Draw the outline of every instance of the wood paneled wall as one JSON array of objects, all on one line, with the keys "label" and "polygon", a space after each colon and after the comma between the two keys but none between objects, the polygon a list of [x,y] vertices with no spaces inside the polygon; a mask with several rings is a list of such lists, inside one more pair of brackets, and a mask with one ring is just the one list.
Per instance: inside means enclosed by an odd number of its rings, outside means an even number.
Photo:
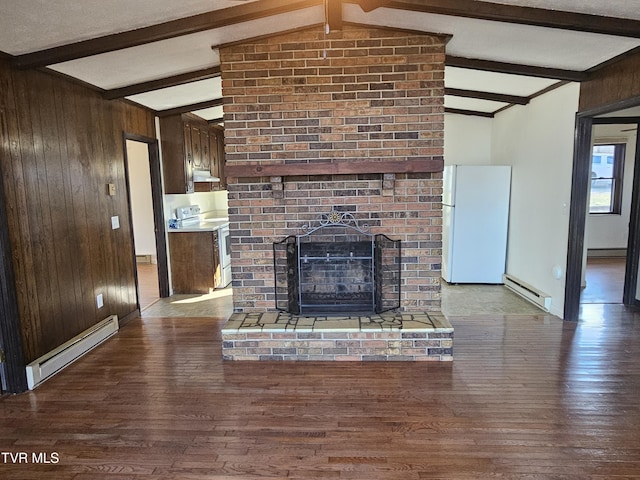
[{"label": "wood paneled wall", "polygon": [[581,112],[613,104],[636,97],[640,98],[640,51],[634,54],[596,72],[591,79],[581,84],[580,92],[579,109]]},{"label": "wood paneled wall", "polygon": [[[48,352],[111,314],[122,318],[137,310],[133,255],[125,177],[123,131],[155,137],[154,117],[150,112],[118,101],[106,101],[97,93],[56,76],[36,71],[17,71],[0,60],[0,114],[2,128],[0,142],[0,166],[4,187],[25,361],[29,362]],[[119,215],[120,229],[112,230],[110,218]],[[109,197],[106,190],[109,183],[116,184],[117,194]],[[96,297],[101,292],[104,297],[104,307],[97,309]]]}]

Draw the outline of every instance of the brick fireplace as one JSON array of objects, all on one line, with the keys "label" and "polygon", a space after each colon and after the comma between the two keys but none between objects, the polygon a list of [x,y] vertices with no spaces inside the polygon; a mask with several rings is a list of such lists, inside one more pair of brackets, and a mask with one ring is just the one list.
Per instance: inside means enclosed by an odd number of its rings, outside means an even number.
[{"label": "brick fireplace", "polygon": [[343,212],[368,225],[372,234],[383,234],[402,243],[400,303],[399,313],[437,315],[440,309],[441,207],[443,157],[445,37],[409,32],[344,25],[342,30],[327,34],[319,27],[220,48],[224,103],[226,170],[228,184],[234,308],[237,315],[260,315],[276,308],[272,244],[298,232],[325,211]]}]

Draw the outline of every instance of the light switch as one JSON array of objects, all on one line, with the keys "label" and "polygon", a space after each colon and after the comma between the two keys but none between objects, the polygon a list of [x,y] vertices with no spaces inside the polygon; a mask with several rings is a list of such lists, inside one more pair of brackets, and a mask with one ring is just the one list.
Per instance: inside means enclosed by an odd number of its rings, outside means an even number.
[{"label": "light switch", "polygon": [[119,216],[112,216],[111,219],[112,230],[113,228],[114,230],[120,228],[119,220]]},{"label": "light switch", "polygon": [[111,183],[110,182],[107,186],[108,188],[108,192],[109,196],[115,196],[116,194],[116,185]]}]

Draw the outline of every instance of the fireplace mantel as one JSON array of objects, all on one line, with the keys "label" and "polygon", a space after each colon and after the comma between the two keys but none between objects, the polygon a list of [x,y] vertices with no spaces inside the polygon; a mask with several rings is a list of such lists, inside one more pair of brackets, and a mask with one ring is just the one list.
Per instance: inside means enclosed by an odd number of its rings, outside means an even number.
[{"label": "fireplace mantel", "polygon": [[415,173],[442,172],[445,162],[441,159],[428,159],[397,161],[369,161],[362,159],[357,161],[324,162],[292,163],[228,164],[225,167],[225,176],[230,177],[249,177],[314,175],[386,173]]}]

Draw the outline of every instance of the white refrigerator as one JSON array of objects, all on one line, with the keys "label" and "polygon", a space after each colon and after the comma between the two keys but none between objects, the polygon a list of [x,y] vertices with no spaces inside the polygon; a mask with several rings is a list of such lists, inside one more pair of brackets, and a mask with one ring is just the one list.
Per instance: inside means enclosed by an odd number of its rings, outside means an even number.
[{"label": "white refrigerator", "polygon": [[453,165],[445,167],[443,185],[443,227],[442,278],[449,283],[466,283],[503,284],[502,276],[505,272],[510,194],[511,166],[471,166]]}]

